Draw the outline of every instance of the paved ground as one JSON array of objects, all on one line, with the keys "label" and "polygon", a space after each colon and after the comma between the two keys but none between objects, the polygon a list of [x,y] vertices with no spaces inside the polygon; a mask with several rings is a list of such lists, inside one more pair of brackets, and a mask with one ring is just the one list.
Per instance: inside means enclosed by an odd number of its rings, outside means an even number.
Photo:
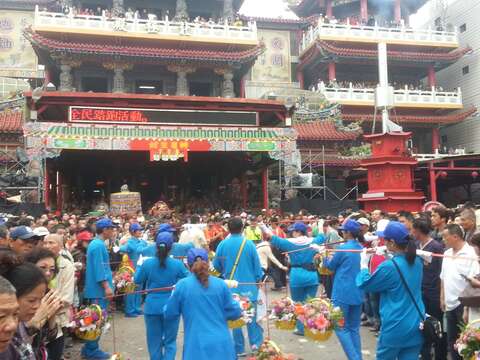
[{"label": "paved ground", "polygon": [[[112,352],[115,350],[123,355],[125,359],[136,360],[149,360],[148,353],[146,346],[145,331],[143,317],[133,319],[124,317],[121,313],[117,312],[114,317],[113,326],[106,335],[102,337],[102,345],[104,350]],[[317,343],[302,337],[295,336],[289,331],[283,331],[277,330],[271,323],[270,330],[270,336],[280,347],[285,353],[292,353],[305,360],[321,359],[338,360],[344,360],[346,358],[335,335],[332,336],[327,342]],[[372,333],[366,328],[362,328],[362,347],[365,360],[374,359],[375,355],[376,339]],[[183,335],[183,330],[180,329],[177,342],[178,348],[177,359],[181,359]],[[76,345],[70,359],[79,360],[78,349]],[[276,298],[281,295],[277,293],[272,293]]]}]

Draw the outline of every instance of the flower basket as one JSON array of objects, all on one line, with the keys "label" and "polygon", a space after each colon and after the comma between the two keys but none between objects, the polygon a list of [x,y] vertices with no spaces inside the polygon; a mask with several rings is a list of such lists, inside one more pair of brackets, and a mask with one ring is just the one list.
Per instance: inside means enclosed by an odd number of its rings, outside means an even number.
[{"label": "flower basket", "polygon": [[334,273],[324,266],[324,256],[320,256],[320,255],[315,258],[315,264],[317,265],[317,269],[319,274],[325,276],[334,275],[332,274]]},{"label": "flower basket", "polygon": [[122,265],[116,273],[113,280],[117,292],[120,293],[126,293],[126,294],[134,292],[136,289],[136,285],[134,282],[134,269],[127,265]]},{"label": "flower basket", "polygon": [[74,314],[73,321],[71,325],[74,329],[75,335],[80,339],[90,341],[94,341],[98,339],[102,334],[102,330],[106,322],[107,318],[106,311],[102,310],[98,305],[94,304],[86,307],[81,308]]},{"label": "flower basket", "polygon": [[324,342],[329,340],[333,333],[333,331],[332,330],[328,330],[324,332],[313,331],[307,328],[305,328],[305,337],[318,342]]},{"label": "flower basket", "polygon": [[294,330],[296,326],[296,320],[289,320],[291,321],[283,320],[279,320],[275,321],[275,327],[280,330]]},{"label": "flower basket", "polygon": [[296,325],[296,312],[295,314],[296,307],[294,302],[290,298],[286,297],[279,300],[272,301],[271,305],[271,309],[270,319],[274,320],[276,328],[282,330],[293,330]]},{"label": "flower basket", "polygon": [[232,329],[240,328],[246,325],[245,321],[243,319],[240,319],[236,320],[229,320],[228,322],[228,326],[231,330]]},{"label": "flower basket", "polygon": [[252,303],[248,297],[242,297],[237,294],[233,294],[233,299],[238,302],[242,311],[242,315],[240,319],[234,320],[229,320],[228,323],[229,328],[233,329],[241,327],[247,324],[252,322],[255,315],[255,309]]},{"label": "flower basket", "polygon": [[331,337],[333,330],[344,326],[344,318],[341,309],[332,305],[329,299],[325,299],[315,298],[310,300],[300,308],[298,306],[296,312],[299,320],[302,321],[305,327],[305,335],[306,337],[315,341],[326,341]]},{"label": "flower basket", "polygon": [[276,344],[276,343],[270,340],[265,340],[259,348],[257,354],[251,356],[246,359],[249,360],[294,360],[298,358],[292,354],[284,354]]},{"label": "flower basket", "polygon": [[460,355],[465,359],[472,360],[478,360],[480,356],[480,320],[475,320],[465,326],[462,331],[458,339],[455,344],[455,348]]}]

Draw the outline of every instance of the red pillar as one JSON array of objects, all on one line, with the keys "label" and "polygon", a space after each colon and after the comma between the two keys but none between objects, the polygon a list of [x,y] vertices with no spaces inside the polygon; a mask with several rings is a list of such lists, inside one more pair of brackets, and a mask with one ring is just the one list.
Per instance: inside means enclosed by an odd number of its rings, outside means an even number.
[{"label": "red pillar", "polygon": [[262,172],[262,183],[263,203],[263,207],[264,209],[268,209],[269,208],[269,204],[268,185],[268,168],[265,168]]},{"label": "red pillar", "polygon": [[333,11],[332,0],[326,0],[326,15],[329,19],[330,18],[333,16]]},{"label": "red pillar", "polygon": [[246,96],[245,84],[246,80],[246,76],[243,76],[240,81],[240,98],[245,98]]},{"label": "red pillar", "polygon": [[360,0],[360,19],[365,21],[365,23],[368,19],[368,1],[366,0]]},{"label": "red pillar", "polygon": [[298,83],[299,81],[300,89],[304,89],[304,76],[302,71],[301,70],[297,70],[296,72],[296,76]]},{"label": "red pillar", "polygon": [[401,0],[395,0],[395,4],[394,13],[395,21],[399,24],[402,18],[401,9]]},{"label": "red pillar", "polygon": [[336,79],[336,66],[335,62],[330,62],[328,65],[328,80],[331,81],[335,79]]},{"label": "red pillar", "polygon": [[432,127],[432,151],[434,152],[440,148],[440,138],[439,129],[438,127],[434,127],[433,129]]},{"label": "red pillar", "polygon": [[48,160],[44,160],[46,161],[45,167],[44,180],[44,202],[46,209],[49,209],[50,207],[50,195],[49,191],[50,185],[49,173]]},{"label": "red pillar", "polygon": [[430,170],[429,168],[430,189],[430,193],[431,201],[437,201],[437,196],[436,177],[435,170],[433,170],[433,165],[432,162],[429,166]]},{"label": "red pillar", "polygon": [[433,64],[430,64],[428,68],[428,84],[429,88],[437,86],[436,85],[436,75],[435,70]]},{"label": "red pillar", "polygon": [[247,187],[247,178],[245,174],[243,174],[241,178],[241,188],[242,204],[242,208],[245,209],[246,209],[248,204]]}]

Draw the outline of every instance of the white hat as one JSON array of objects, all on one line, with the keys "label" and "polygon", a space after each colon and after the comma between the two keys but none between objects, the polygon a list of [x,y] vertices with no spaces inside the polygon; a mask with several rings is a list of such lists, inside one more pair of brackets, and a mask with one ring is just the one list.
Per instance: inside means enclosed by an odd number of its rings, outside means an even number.
[{"label": "white hat", "polygon": [[33,228],[33,233],[37,236],[42,237],[50,234],[49,230],[45,227],[38,227],[34,229]]},{"label": "white hat", "polygon": [[361,218],[360,218],[356,221],[362,225],[370,226],[370,222],[367,218],[363,217]]},{"label": "white hat", "polygon": [[378,221],[376,230],[376,234],[380,233],[384,233],[383,232],[389,223],[389,220],[387,219],[382,219]]},{"label": "white hat", "polygon": [[246,218],[247,217],[247,213],[246,212],[242,212],[240,215],[241,218]]},{"label": "white hat", "polygon": [[223,219],[226,219],[231,217],[230,213],[226,213],[223,215]]}]

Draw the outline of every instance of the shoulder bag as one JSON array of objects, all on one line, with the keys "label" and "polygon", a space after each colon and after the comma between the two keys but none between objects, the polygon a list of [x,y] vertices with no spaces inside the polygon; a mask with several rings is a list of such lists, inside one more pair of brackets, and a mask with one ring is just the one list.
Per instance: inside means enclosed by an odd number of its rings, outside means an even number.
[{"label": "shoulder bag", "polygon": [[422,331],[426,343],[438,343],[442,337],[442,328],[441,324],[439,320],[427,314],[423,315],[421,311],[398,265],[393,258],[391,259],[399,274],[402,282],[407,291],[419,314],[421,319],[423,319],[420,326],[420,330]]}]

